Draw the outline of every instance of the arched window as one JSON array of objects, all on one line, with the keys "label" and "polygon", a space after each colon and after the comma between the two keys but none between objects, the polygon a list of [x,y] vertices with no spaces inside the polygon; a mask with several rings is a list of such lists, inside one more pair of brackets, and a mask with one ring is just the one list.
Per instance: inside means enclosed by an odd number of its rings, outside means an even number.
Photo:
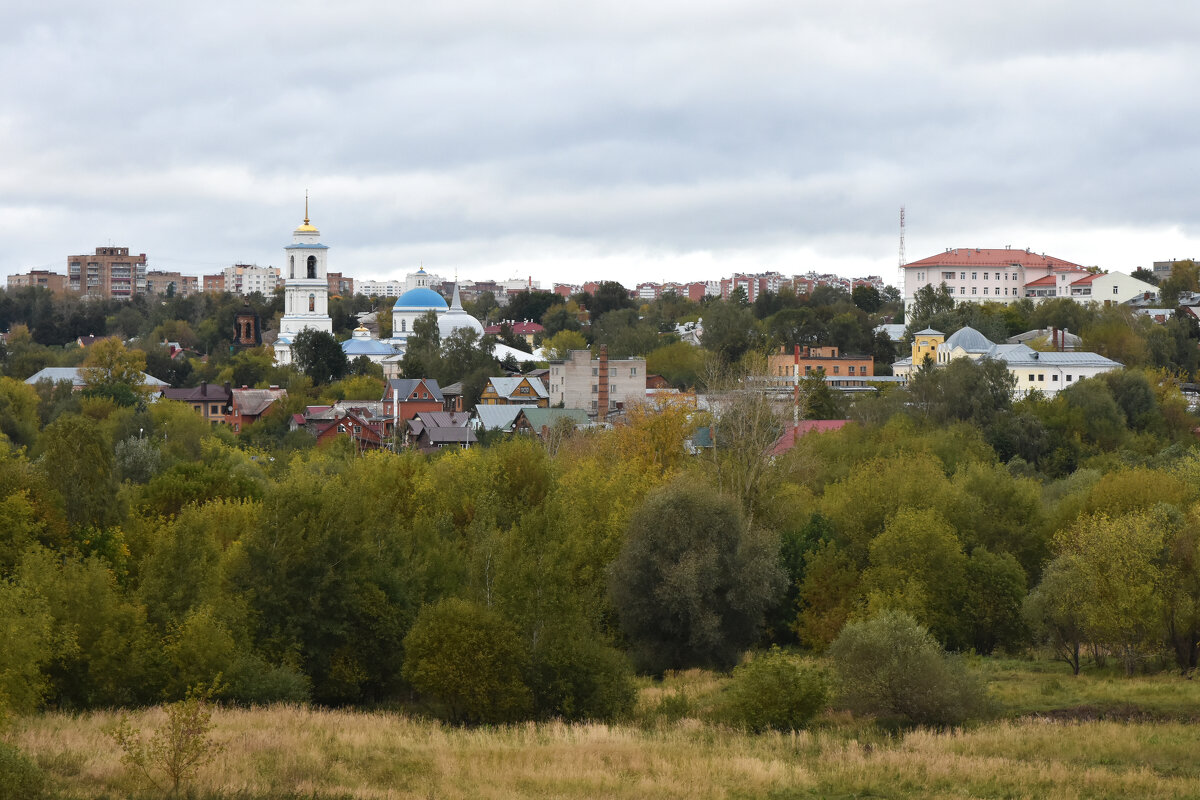
[{"label": "arched window", "polygon": [[401,330],[402,332],[406,332],[406,320],[401,319]]},{"label": "arched window", "polygon": [[309,294],[309,312],[315,312],[315,294]]},{"label": "arched window", "polygon": [[289,275],[290,279],[295,277],[295,258],[292,254],[289,258],[289,264],[290,270]]},{"label": "arched window", "polygon": [[307,276],[309,279],[313,279],[317,277],[316,272],[316,260],[315,256],[310,255],[307,260]]}]

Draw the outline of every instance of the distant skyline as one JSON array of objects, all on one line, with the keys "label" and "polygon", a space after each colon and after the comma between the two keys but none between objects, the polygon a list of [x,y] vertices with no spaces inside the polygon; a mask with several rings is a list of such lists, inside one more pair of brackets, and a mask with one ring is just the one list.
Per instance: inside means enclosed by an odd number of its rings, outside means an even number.
[{"label": "distant skyline", "polygon": [[66,256],[113,244],[148,254],[150,268],[206,275],[238,262],[278,266],[309,191],[311,218],[330,247],[330,269],[361,279],[400,278],[421,265],[450,279],[533,278],[542,282],[714,280],[738,271],[823,272],[897,280],[900,205],[907,206],[909,261],[956,247],[1026,247],[1082,264],[1126,272],[1158,260],[1200,257],[1196,69],[1200,61],[1200,9],[1182,3],[1042,0],[983,5],[933,0],[576,2],[319,3],[213,2],[195,5],[52,0],[10,8],[0,36],[0,61],[9,80],[0,85],[0,273],[66,269]]}]

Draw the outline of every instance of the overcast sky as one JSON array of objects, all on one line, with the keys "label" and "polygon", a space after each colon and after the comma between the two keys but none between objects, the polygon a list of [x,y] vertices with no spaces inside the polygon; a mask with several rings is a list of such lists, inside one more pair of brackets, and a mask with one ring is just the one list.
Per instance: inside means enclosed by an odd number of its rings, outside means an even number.
[{"label": "overcast sky", "polygon": [[330,250],[330,269],[359,278],[401,277],[421,264],[443,275],[475,279],[531,276],[540,281],[716,279],[737,270],[828,271],[896,280],[900,205],[907,206],[907,256],[912,261],[952,247],[1027,247],[1083,264],[1124,271],[1167,258],[1200,257],[1200,91],[1200,6],[1185,2],[840,0],[436,2],[159,3],[9,0],[0,32],[0,273],[65,268],[67,255],[110,244],[149,254],[151,267],[201,274],[238,262],[279,265],[309,190],[312,219]]}]

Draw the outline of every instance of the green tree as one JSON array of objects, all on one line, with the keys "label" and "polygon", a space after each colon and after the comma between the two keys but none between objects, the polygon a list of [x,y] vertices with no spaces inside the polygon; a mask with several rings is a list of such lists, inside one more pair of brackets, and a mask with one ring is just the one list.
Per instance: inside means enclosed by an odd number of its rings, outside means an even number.
[{"label": "green tree", "polygon": [[45,600],[22,586],[0,579],[0,640],[5,644],[0,650],[0,716],[8,709],[25,714],[39,708],[49,686],[44,668],[63,645],[53,634],[53,619]]},{"label": "green tree", "polygon": [[883,532],[869,544],[870,566],[862,576],[862,586],[869,610],[875,614],[887,609],[902,610],[929,628],[936,638],[950,647],[964,646],[961,616],[967,581],[967,557],[955,532],[938,511],[930,509],[901,509],[888,523]]},{"label": "green tree", "polygon": [[571,350],[584,350],[588,348],[587,341],[581,333],[573,330],[562,330],[544,340],[542,346],[548,361],[566,360]]},{"label": "green tree", "polygon": [[37,462],[48,482],[62,497],[67,520],[72,528],[103,527],[116,522],[120,512],[113,501],[116,489],[112,466],[112,448],[97,423],[89,418],[69,414],[61,416],[45,428],[38,443],[39,458]]},{"label": "green tree", "polygon": [[1033,635],[1035,642],[1049,647],[1055,659],[1063,661],[1072,668],[1073,674],[1078,675],[1081,668],[1081,646],[1086,642],[1083,617],[1074,593],[1080,588],[1074,585],[1076,576],[1065,561],[1056,560],[1049,565],[1043,573],[1040,583],[1025,598],[1022,608],[1023,619]]},{"label": "green tree", "polygon": [[1087,635],[1092,642],[1108,648],[1120,658],[1127,675],[1131,675],[1154,642],[1161,640],[1163,614],[1162,575],[1158,562],[1169,523],[1160,510],[1111,517],[1101,514],[1084,517],[1057,537],[1059,552],[1054,564],[1075,594],[1075,604]]},{"label": "green tree", "polygon": [[330,383],[342,379],[348,371],[348,362],[344,352],[332,334],[314,329],[305,329],[296,335],[292,345],[293,360],[297,368],[312,379],[314,383],[318,385]]},{"label": "green tree", "polygon": [[591,315],[592,323],[595,324],[611,311],[629,308],[634,308],[634,303],[628,290],[620,283],[613,281],[602,281],[592,295],[587,307]]},{"label": "green tree", "polygon": [[493,723],[515,721],[532,710],[532,696],[523,679],[529,668],[529,658],[512,626],[495,612],[481,605],[460,599],[447,599],[422,609],[404,642],[405,656],[402,676],[419,692],[439,704],[452,722]]},{"label": "green tree", "polygon": [[44,669],[51,680],[48,700],[60,707],[77,709],[142,703],[153,698],[159,685],[153,662],[154,642],[146,625],[143,609],[124,598],[113,574],[105,562],[94,556],[82,560],[58,556],[43,549],[28,552],[17,572],[19,583],[45,602],[53,621],[52,635],[63,644]]},{"label": "green tree", "polygon": [[703,322],[704,332],[702,338],[703,347],[719,356],[726,363],[734,363],[748,351],[760,345],[761,335],[752,311],[747,307],[731,302],[714,301],[706,306]]},{"label": "green tree", "polygon": [[653,673],[696,666],[727,668],[736,663],[739,652],[755,640],[767,610],[783,592],[785,577],[779,563],[779,537],[748,527],[737,503],[694,478],[679,479],[651,493],[631,518],[626,540],[612,568],[611,595],[623,630],[631,642],[635,665]]},{"label": "green tree", "polygon": [[878,311],[883,302],[878,289],[876,287],[868,285],[860,285],[854,287],[851,293],[852,300],[858,308],[868,313],[874,313]]},{"label": "green tree", "polygon": [[143,402],[149,397],[150,389],[145,384],[144,373],[146,362],[145,354],[139,350],[128,350],[118,338],[106,338],[94,342],[89,348],[81,372],[86,387],[85,391],[95,396],[110,397],[124,404]]},{"label": "green tree", "polygon": [[405,352],[400,365],[402,373],[408,377],[430,377],[436,375],[440,368],[440,355],[441,345],[436,313],[431,311],[420,316],[413,323],[413,329],[406,341]]},{"label": "green tree", "polygon": [[683,390],[702,388],[707,369],[706,358],[706,351],[693,345],[678,341],[656,348],[647,355],[647,373],[660,375],[674,387]]}]

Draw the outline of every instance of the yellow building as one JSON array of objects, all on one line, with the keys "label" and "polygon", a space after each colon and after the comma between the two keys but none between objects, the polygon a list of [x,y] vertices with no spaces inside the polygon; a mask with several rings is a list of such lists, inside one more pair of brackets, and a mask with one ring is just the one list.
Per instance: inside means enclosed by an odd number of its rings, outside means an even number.
[{"label": "yellow building", "polygon": [[938,359],[938,350],[945,340],[945,334],[927,327],[914,335],[912,346],[912,365],[915,369],[922,364],[927,356],[936,364]]}]

